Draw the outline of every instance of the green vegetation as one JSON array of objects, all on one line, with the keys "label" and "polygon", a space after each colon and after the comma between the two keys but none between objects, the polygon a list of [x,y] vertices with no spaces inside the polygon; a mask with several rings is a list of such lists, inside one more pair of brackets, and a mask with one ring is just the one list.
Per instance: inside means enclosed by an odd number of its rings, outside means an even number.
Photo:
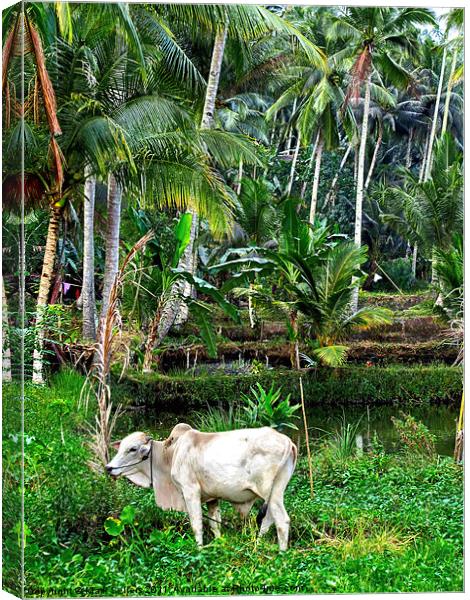
[{"label": "green vegetation", "polygon": [[[306,403],[313,406],[317,404],[388,404],[394,402],[405,404],[409,402],[428,403],[433,401],[459,403],[462,390],[462,373],[460,368],[452,368],[442,365],[406,367],[399,365],[386,367],[349,366],[335,369],[319,368],[303,373],[303,377]],[[258,382],[266,389],[275,384],[290,392],[293,398],[298,397],[298,372],[275,368],[257,375],[209,375],[194,377],[189,373],[174,376],[128,372],[115,388],[116,401],[130,399],[133,404],[167,410],[183,411],[202,408],[212,404],[228,406],[238,399],[241,393],[248,393],[250,388]]]},{"label": "green vegetation", "polygon": [[[185,514],[165,512],[156,507],[151,492],[121,479],[116,481],[90,470],[86,462],[91,456],[86,448],[85,411],[76,409],[82,378],[66,371],[55,377],[50,388],[27,387],[25,408],[27,485],[25,495],[25,521],[27,526],[26,565],[26,596],[143,595],[274,593],[460,591],[463,585],[462,470],[449,459],[428,455],[418,456],[404,445],[399,455],[385,455],[376,439],[371,450],[362,454],[352,451],[337,461],[338,440],[327,438],[312,447],[315,496],[310,500],[306,460],[301,458],[286,495],[286,505],[292,519],[291,546],[285,554],[279,554],[273,534],[257,542],[254,513],[245,524],[223,503],[224,535],[215,542],[207,531],[207,546],[198,552]],[[15,384],[4,388],[4,418],[7,425],[15,416]],[[4,580],[7,589],[16,588],[15,573],[9,553],[5,553]],[[10,515],[6,515],[5,543],[12,547],[19,542]],[[4,469],[5,493],[15,487],[14,466]],[[14,456],[18,446],[18,439],[4,438],[5,453]]]},{"label": "green vegetation", "polygon": [[[463,409],[457,424],[455,463],[435,452],[450,454],[454,426],[451,412],[462,397],[463,327],[463,89],[463,9],[450,9],[445,15],[422,7],[333,7],[238,4],[30,2],[16,4],[3,11],[3,191],[2,366],[5,397],[4,457],[5,583],[19,594],[21,542],[25,542],[26,595],[43,596],[323,592],[448,591],[462,589],[462,472]],[[224,506],[225,537],[197,552],[185,516],[159,511],[150,492],[103,476],[115,436],[149,425],[156,436],[182,416],[208,432],[263,424],[282,429],[294,438],[301,457],[286,499],[293,523],[291,547],[280,556],[269,538],[258,543],[253,519],[242,526]],[[401,439],[402,455],[388,455],[354,413],[385,406],[394,411],[394,437]],[[336,431],[319,440],[309,420],[315,410],[336,419],[338,407],[345,415]],[[445,404],[446,416],[427,427],[405,411],[414,404],[435,410],[435,403]],[[20,435],[23,382],[25,435]],[[26,523],[21,523],[21,500],[24,493]],[[23,487],[20,469],[23,450],[25,466]],[[316,493],[309,497],[312,469]]]},{"label": "green vegetation", "polygon": [[282,388],[275,389],[274,382],[267,391],[258,382],[255,387],[250,387],[250,394],[242,394],[239,402],[235,399],[230,403],[228,409],[215,409],[208,404],[204,412],[196,412],[193,416],[195,420],[195,426],[202,431],[226,431],[239,428],[267,426],[281,431],[289,429],[297,429],[298,416],[296,414],[300,408],[299,404],[294,405],[290,404],[290,393],[286,397],[282,393]]}]

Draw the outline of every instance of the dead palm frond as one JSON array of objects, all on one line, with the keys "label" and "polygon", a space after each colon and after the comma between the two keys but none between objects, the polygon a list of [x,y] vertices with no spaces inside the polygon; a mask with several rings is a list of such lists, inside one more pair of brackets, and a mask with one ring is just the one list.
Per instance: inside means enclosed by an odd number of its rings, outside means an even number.
[{"label": "dead palm frond", "polygon": [[[62,188],[63,180],[63,160],[55,137],[62,133],[57,116],[56,96],[47,70],[45,57],[41,39],[34,25],[24,11],[19,10],[15,23],[8,34],[3,51],[2,87],[6,100],[6,109],[5,122],[8,126],[12,125],[10,112],[12,105],[16,115],[22,118],[32,105],[35,116],[39,117],[39,99],[41,97],[50,135],[50,149],[55,177],[55,184],[58,191]],[[20,103],[17,98],[11,98],[10,88],[12,83],[9,78],[9,70],[13,57],[21,55],[25,57],[31,54],[35,67],[35,82],[33,87]]]},{"label": "dead palm frond", "polygon": [[123,344],[119,343],[122,331],[122,321],[120,311],[120,298],[125,276],[134,256],[143,249],[148,242],[154,237],[154,233],[152,229],[135,243],[125,258],[116,276],[111,289],[108,308],[104,316],[100,337],[94,348],[96,358],[83,386],[80,401],[87,409],[90,396],[96,397],[98,408],[94,424],[89,424],[87,428],[91,436],[89,446],[98,460],[93,460],[88,463],[94,469],[100,472],[102,465],[109,461],[109,446],[112,433],[121,410],[118,405],[113,413],[111,398],[111,389],[109,379],[111,364],[116,351],[122,350]]}]

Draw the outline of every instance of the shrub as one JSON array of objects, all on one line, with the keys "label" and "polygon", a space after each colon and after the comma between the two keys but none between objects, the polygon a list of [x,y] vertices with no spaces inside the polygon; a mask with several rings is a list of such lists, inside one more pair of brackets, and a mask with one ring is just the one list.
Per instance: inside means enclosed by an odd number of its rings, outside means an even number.
[{"label": "shrub", "polygon": [[242,398],[246,405],[242,407],[245,412],[245,421],[248,426],[267,426],[282,430],[290,428],[297,429],[294,420],[298,417],[294,414],[300,409],[300,404],[290,405],[290,393],[283,399],[281,399],[282,388],[274,389],[274,382],[267,392],[258,382],[255,387],[250,387],[251,396],[242,393]]},{"label": "shrub", "polygon": [[423,423],[420,422],[410,415],[400,411],[401,419],[392,416],[392,422],[398,433],[401,441],[409,452],[416,454],[432,457],[436,454],[435,445],[436,438]]}]

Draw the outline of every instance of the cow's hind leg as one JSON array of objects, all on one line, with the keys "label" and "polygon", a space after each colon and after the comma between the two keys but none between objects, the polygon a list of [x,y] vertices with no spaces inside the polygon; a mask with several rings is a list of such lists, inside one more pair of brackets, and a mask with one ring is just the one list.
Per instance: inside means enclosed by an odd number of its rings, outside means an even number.
[{"label": "cow's hind leg", "polygon": [[290,523],[290,519],[284,506],[282,498],[280,499],[271,499],[269,506],[269,509],[272,514],[276,527],[280,551],[284,551],[287,550]]},{"label": "cow's hind leg", "polygon": [[261,535],[267,531],[270,525],[274,522],[276,527],[280,551],[284,551],[287,549],[290,523],[290,519],[284,506],[284,493],[292,474],[295,464],[295,452],[292,457],[289,457],[278,473],[274,481],[269,500],[267,513],[262,523],[260,534]]},{"label": "cow's hind leg", "polygon": [[186,487],[183,491],[183,495],[190,520],[191,526],[193,530],[197,544],[201,547],[203,544],[203,535],[202,512],[200,489],[195,486],[193,487]]},{"label": "cow's hind leg", "polygon": [[[259,533],[259,537],[260,537],[266,534],[270,528],[274,521],[272,513],[270,509],[270,505],[268,505],[267,506],[265,514],[261,521],[261,523]],[[263,507],[267,505],[265,505],[263,505]]]},{"label": "cow's hind leg", "polygon": [[208,514],[209,524],[215,538],[221,537],[220,525],[221,521],[221,516],[219,504],[218,500],[215,500],[207,502],[208,510]]}]

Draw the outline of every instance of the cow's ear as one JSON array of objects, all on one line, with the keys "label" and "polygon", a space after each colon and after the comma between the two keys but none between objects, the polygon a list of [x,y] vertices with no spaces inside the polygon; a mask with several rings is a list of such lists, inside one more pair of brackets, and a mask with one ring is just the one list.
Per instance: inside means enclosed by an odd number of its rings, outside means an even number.
[{"label": "cow's ear", "polygon": [[120,444],[121,444],[121,440],[113,442],[112,441],[111,445],[114,449],[119,450]]}]

